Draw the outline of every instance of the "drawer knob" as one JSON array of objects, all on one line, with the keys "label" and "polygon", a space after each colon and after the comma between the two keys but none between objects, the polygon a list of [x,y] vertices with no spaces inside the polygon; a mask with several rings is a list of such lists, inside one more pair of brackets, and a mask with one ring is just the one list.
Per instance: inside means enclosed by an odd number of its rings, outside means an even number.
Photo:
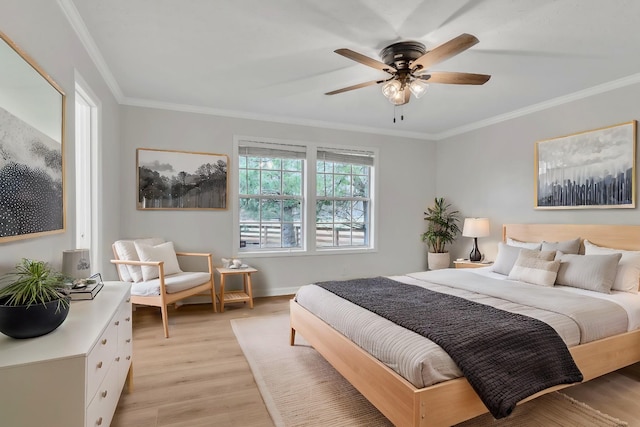
[{"label": "drawer knob", "polygon": [[100,426],[101,424],[102,426],[103,419],[101,416],[96,422],[96,425]]},{"label": "drawer knob", "polygon": [[127,298],[126,301],[128,304],[130,302],[130,298]]},{"label": "drawer knob", "polygon": [[106,398],[108,393],[107,390],[104,390],[101,394],[102,398]]},{"label": "drawer knob", "polygon": [[101,361],[97,364],[97,368],[99,369],[102,368],[103,364],[103,362]]},{"label": "drawer knob", "polygon": [[129,339],[126,339],[126,343],[130,343],[131,341],[130,337]]},{"label": "drawer knob", "polygon": [[119,356],[115,358],[115,361],[118,362],[120,361],[120,357]]},{"label": "drawer knob", "polygon": [[125,319],[128,323],[131,319],[130,317],[126,317]]},{"label": "drawer knob", "polygon": [[107,340],[106,338],[101,341],[102,345],[106,345],[107,344]]},{"label": "drawer knob", "polygon": [[115,325],[117,326],[121,323],[119,321],[115,321]]},{"label": "drawer knob", "polygon": [[126,360],[130,360],[131,358],[131,356],[126,356]]}]

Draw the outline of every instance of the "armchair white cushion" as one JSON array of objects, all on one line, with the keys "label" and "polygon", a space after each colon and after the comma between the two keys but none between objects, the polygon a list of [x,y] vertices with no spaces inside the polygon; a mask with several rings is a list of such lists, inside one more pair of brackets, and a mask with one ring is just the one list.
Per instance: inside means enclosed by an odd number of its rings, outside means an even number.
[{"label": "armchair white cushion", "polygon": [[[172,275],[166,275],[164,278],[165,287],[168,294],[170,294],[186,290],[199,285],[205,282],[209,279],[209,274],[205,272],[182,272]],[[132,284],[131,295],[148,296],[156,296],[160,294],[160,279],[156,278],[148,281],[144,281]]]},{"label": "armchair white cushion", "polygon": [[[180,268],[174,247],[173,242],[167,242],[155,245],[134,241],[135,248],[140,261],[164,261],[164,273],[166,276],[182,272]],[[141,266],[142,280],[146,282],[155,279],[159,277],[159,269],[154,266]]]},{"label": "armchair white cushion", "polygon": [[[125,240],[120,240],[115,242],[113,246],[114,252],[118,259],[129,261],[139,261],[138,253],[135,246],[135,242],[152,245],[158,245],[165,241],[161,238],[145,238],[147,239]],[[141,267],[137,265],[132,265],[120,264],[118,266],[118,270],[121,280],[129,282],[139,282],[143,280]]]}]

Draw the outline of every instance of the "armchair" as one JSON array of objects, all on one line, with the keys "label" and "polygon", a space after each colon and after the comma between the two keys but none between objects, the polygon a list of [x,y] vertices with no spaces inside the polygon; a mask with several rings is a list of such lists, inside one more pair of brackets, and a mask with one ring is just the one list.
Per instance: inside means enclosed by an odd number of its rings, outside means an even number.
[{"label": "armchair", "polygon": [[[217,313],[217,305],[213,270],[212,255],[208,253],[175,252],[173,242],[165,242],[157,237],[150,239],[120,240],[115,242],[112,246],[114,258],[111,262],[115,264],[121,281],[132,282],[131,302],[135,304],[160,307],[165,337],[169,338],[168,323],[168,305],[191,296],[204,293],[210,294],[212,299],[213,311]],[[208,272],[188,272],[182,271],[178,262],[178,257],[202,257],[207,259]]]}]

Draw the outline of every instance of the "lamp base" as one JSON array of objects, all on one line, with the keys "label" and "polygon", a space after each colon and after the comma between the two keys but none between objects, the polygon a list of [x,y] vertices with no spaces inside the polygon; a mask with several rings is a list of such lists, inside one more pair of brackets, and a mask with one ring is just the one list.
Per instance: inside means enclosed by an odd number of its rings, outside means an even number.
[{"label": "lamp base", "polygon": [[474,237],[473,246],[472,250],[469,257],[470,261],[474,262],[478,262],[482,260],[482,255],[479,250],[477,244],[477,238]]}]

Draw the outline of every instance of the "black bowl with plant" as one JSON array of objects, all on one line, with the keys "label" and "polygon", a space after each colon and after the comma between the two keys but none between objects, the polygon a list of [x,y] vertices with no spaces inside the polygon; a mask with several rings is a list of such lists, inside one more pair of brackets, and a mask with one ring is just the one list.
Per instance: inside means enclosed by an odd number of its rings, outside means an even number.
[{"label": "black bowl with plant", "polygon": [[0,332],[14,338],[30,338],[46,334],[54,330],[63,323],[68,314],[70,304],[70,298],[65,290],[64,277],[59,273],[51,269],[46,262],[23,258],[16,266],[14,271],[0,278]]}]

